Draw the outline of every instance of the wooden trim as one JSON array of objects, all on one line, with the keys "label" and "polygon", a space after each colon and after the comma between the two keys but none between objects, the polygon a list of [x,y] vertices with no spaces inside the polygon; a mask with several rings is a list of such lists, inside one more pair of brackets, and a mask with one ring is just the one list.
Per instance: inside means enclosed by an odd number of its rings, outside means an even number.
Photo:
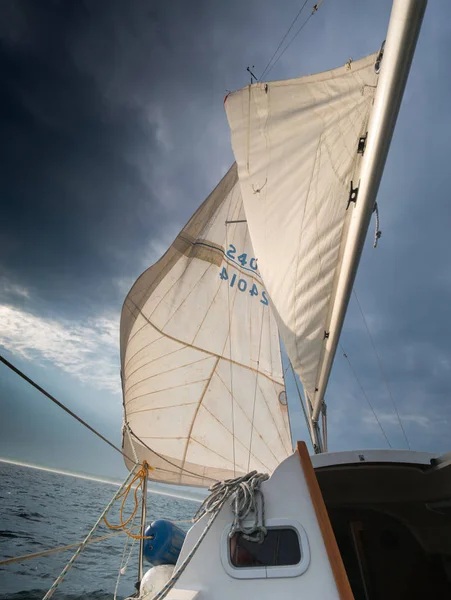
[{"label": "wooden trim", "polygon": [[347,575],[335,537],[314,469],[305,443],[297,441],[297,451],[300,459],[301,465],[315,510],[318,523],[322,533],[323,539],[336,585],[339,594],[340,600],[354,600],[354,598]]}]

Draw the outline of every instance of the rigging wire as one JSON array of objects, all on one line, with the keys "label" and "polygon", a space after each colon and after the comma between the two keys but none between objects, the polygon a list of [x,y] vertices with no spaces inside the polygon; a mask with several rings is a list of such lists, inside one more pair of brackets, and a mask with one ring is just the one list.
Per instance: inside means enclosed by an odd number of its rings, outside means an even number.
[{"label": "rigging wire", "polygon": [[[130,457],[101,434],[62,403],[26,375],[6,359],[0,355],[0,361],[35,388],[83,425],[114,449],[134,465],[137,465],[139,461],[136,461]],[[177,471],[170,471],[161,467],[152,467],[152,470],[173,473],[177,474],[179,470],[187,473],[192,476],[201,479],[208,479],[213,482],[217,481],[211,478],[206,478],[198,474],[194,473],[183,467],[178,466],[162,456],[148,446],[130,430],[131,435],[135,438],[147,449],[170,465],[175,467]],[[133,444],[131,444],[132,450],[134,450]]]},{"label": "rigging wire", "polygon": [[[288,421],[289,433],[292,449],[294,448],[293,443],[293,435],[291,419],[290,412],[290,408],[288,398],[287,386],[286,379],[286,375],[290,365],[288,360],[288,364],[283,373],[284,391],[285,389]],[[281,353],[282,367],[283,365],[282,344],[281,339],[279,333],[279,348]]]},{"label": "rigging wire", "polygon": [[385,384],[386,389],[391,401],[398,421],[403,435],[409,450],[411,449],[408,439],[399,414],[398,409],[390,389],[382,364],[380,357],[369,329],[368,324],[363,311],[355,289],[353,289],[353,293],[357,302],[358,307],[365,325],[366,330],[369,338],[379,366],[380,373]]},{"label": "rigging wire", "polygon": [[[55,553],[69,550],[74,548],[78,548],[82,542],[78,540],[78,542],[45,550],[39,552],[8,558],[0,561],[0,566],[4,566],[37,558]],[[88,545],[125,534],[125,533],[122,529],[102,536],[92,538],[85,544]],[[188,523],[192,524],[192,519],[186,519],[182,520],[173,521],[174,524],[183,524]],[[128,535],[125,540],[131,540]],[[140,528],[137,524],[134,528]]]},{"label": "rigging wire", "polygon": [[314,448],[314,442],[308,417],[306,411],[298,383],[294,369],[290,360],[289,363],[295,383],[299,398],[303,413],[305,421],[312,445]]},{"label": "rigging wire", "polygon": [[297,37],[305,27],[311,18],[317,11],[322,1],[314,5],[312,11],[295,33],[283,50],[276,59],[270,66],[265,69],[265,71],[260,78],[260,81],[264,75],[268,75],[273,68],[282,57]]},{"label": "rigging wire", "polygon": [[[50,549],[30,554],[27,554],[6,559],[0,561],[0,566],[3,566],[14,563],[41,557],[44,556],[62,551],[66,551],[74,548],[78,548],[82,542],[78,541],[78,542],[63,546],[57,547]],[[99,537],[95,537],[90,539],[87,545],[105,540],[115,536],[120,535],[124,533],[123,531],[117,531]]]},{"label": "rigging wire", "polygon": [[340,342],[340,348],[342,352],[344,357],[347,361],[350,368],[356,380],[367,403],[377,423],[380,428],[383,435],[389,447],[392,448],[392,446],[384,429],[370,401],[351,363],[348,356]]},{"label": "rigging wire", "polygon": [[249,472],[250,466],[252,444],[254,427],[255,415],[256,400],[258,383],[259,370],[259,366],[261,353],[261,347],[263,328],[263,323],[265,312],[262,306],[262,315],[259,342],[257,361],[257,368],[256,372],[254,392],[253,407],[251,425],[251,432],[249,446],[249,452],[247,469]]},{"label": "rigging wire", "polygon": [[128,456],[119,448],[100,433],[54,397],[12,364],[2,356],[0,354],[0,361],[27,382],[57,405],[83,425],[124,457],[128,459],[131,463],[135,464],[135,461]]},{"label": "rigging wire", "polygon": [[301,8],[293,20],[289,28],[280,42],[273,54],[271,58],[268,62],[259,79],[259,81],[262,80],[268,69],[271,63],[285,40],[303,11],[309,0],[305,0],[305,1]]}]

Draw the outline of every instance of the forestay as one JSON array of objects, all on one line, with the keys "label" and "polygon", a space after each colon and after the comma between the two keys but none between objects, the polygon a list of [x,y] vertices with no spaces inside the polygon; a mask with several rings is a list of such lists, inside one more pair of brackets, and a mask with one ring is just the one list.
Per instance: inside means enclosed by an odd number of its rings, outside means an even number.
[{"label": "forestay", "polygon": [[284,81],[254,84],[228,95],[225,104],[232,133],[232,144],[237,164],[246,215],[261,274],[274,308],[280,333],[290,359],[303,384],[310,406],[313,402],[332,310],[352,204],[347,211],[351,181],[357,188],[360,156],[358,152],[359,138],[365,136],[376,85],[375,54],[363,59],[325,73]]},{"label": "forestay", "polygon": [[278,332],[258,270],[245,218],[235,164],[180,233],[165,255],[138,279],[125,300],[121,320],[121,355],[125,420],[131,430],[131,437],[124,428],[123,443],[126,454],[132,456],[131,439],[140,460],[146,459],[155,470],[150,473],[153,480],[207,487],[217,480],[237,476],[254,469],[270,473],[292,450],[285,400]]}]

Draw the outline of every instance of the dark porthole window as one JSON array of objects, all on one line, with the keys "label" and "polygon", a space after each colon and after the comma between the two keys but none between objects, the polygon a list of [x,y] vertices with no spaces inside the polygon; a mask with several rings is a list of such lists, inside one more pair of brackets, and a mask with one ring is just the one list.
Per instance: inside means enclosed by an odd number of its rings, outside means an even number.
[{"label": "dark porthole window", "polygon": [[237,568],[284,566],[288,566],[297,565],[301,560],[301,552],[298,534],[293,528],[273,528],[268,530],[267,534],[262,543],[252,542],[245,539],[242,533],[236,533],[230,540],[230,557],[232,565]]}]

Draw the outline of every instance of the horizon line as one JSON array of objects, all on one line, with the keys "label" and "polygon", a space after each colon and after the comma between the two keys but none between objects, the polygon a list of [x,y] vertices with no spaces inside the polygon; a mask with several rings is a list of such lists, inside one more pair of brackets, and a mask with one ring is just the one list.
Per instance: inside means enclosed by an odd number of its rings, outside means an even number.
[{"label": "horizon line", "polygon": [[[106,479],[90,475],[67,471],[43,466],[12,459],[0,457],[0,463],[5,463],[28,468],[31,468],[48,472],[98,482],[118,487],[123,483],[120,480]],[[194,495],[189,496],[175,490],[170,490],[166,491],[152,487],[155,485],[168,485],[155,482],[149,482],[148,487],[148,492],[161,495],[182,499],[194,502],[202,502],[204,498],[197,497]]]}]

